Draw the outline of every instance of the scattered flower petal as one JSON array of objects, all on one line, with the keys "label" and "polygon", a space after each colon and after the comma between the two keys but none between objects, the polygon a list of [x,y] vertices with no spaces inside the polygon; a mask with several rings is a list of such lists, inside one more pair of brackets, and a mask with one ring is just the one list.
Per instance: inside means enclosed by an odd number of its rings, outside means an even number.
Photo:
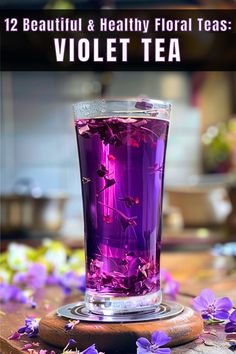
[{"label": "scattered flower petal", "polygon": [[27,350],[33,348],[33,347],[32,343],[28,343],[24,345],[21,349],[23,350]]},{"label": "scattered flower petal", "polygon": [[45,266],[39,263],[35,263],[31,264],[27,272],[19,272],[14,275],[13,282],[17,284],[21,284],[29,286],[35,289],[43,287],[46,283],[47,277],[47,271]]},{"label": "scattered flower petal", "polygon": [[69,339],[68,344],[68,346],[74,346],[78,343],[73,339]]},{"label": "scattered flower petal", "polygon": [[66,323],[64,327],[65,331],[68,331],[73,329],[76,325],[80,323],[80,320],[74,320],[72,321],[68,321],[70,322]]},{"label": "scattered flower petal", "polygon": [[83,351],[81,354],[98,354],[98,352],[95,347],[95,344],[92,345]]},{"label": "scattered flower petal", "polygon": [[28,297],[25,292],[20,289],[14,285],[10,285],[5,283],[1,283],[0,286],[0,302],[5,303],[9,302],[10,301],[14,301],[22,303],[26,303],[28,301]]},{"label": "scattered flower petal", "polygon": [[65,353],[69,347],[74,347],[77,343],[74,339],[70,338],[72,339],[69,339],[67,344],[66,345],[63,350],[63,353]]},{"label": "scattered flower petal", "polygon": [[85,292],[85,275],[77,275],[74,271],[70,271],[61,276],[59,281],[59,285],[63,288],[65,295],[69,295],[74,289],[78,290],[82,292]]},{"label": "scattered flower petal", "polygon": [[17,340],[21,337],[20,333],[16,332],[15,332],[10,336],[7,338],[10,340]]}]

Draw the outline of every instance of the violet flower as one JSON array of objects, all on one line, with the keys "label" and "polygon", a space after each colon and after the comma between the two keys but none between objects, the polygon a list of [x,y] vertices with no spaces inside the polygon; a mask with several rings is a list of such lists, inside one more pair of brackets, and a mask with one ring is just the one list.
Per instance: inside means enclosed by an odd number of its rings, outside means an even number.
[{"label": "violet flower", "polygon": [[72,291],[72,290],[76,289],[82,292],[85,292],[85,275],[81,275],[79,276],[73,271],[69,271],[62,275],[59,281],[59,285],[63,288],[65,295],[69,295]]},{"label": "violet flower", "polygon": [[76,325],[80,323],[80,320],[73,320],[75,321],[70,321],[67,323],[66,323],[64,327],[65,331],[68,331],[73,329]]},{"label": "violet flower", "polygon": [[169,296],[173,298],[176,298],[177,293],[178,295],[179,289],[179,282],[175,281],[174,279],[170,279],[164,286],[163,291],[164,294]]},{"label": "violet flower", "polygon": [[19,283],[24,285],[29,286],[35,289],[43,287],[45,285],[47,278],[47,271],[45,266],[39,263],[35,263],[31,265],[30,266],[27,272],[19,272],[14,275],[13,282],[15,283]]},{"label": "violet flower", "polygon": [[52,273],[47,276],[46,285],[52,286],[53,285],[58,285],[58,284],[60,280],[60,276],[58,275],[54,272]]},{"label": "violet flower", "polygon": [[0,302],[5,303],[6,303],[11,300],[15,300],[16,296],[17,297],[19,289],[16,286],[7,284],[5,283],[1,283],[0,286]]},{"label": "violet flower", "polygon": [[224,320],[228,319],[229,315],[229,312],[232,308],[232,303],[230,299],[228,297],[216,298],[214,292],[209,289],[204,289],[193,301],[193,307],[196,311],[201,312],[202,318],[205,320],[213,319],[218,320]]},{"label": "violet flower", "polygon": [[136,343],[137,347],[137,354],[168,354],[172,351],[168,348],[159,348],[167,343],[172,339],[162,331],[157,331],[152,334],[151,338],[151,342],[147,339],[143,337],[139,338]]},{"label": "violet flower", "polygon": [[1,283],[0,286],[0,302],[5,303],[9,302],[10,301],[14,301],[22,303],[26,303],[28,300],[26,293],[14,285],[10,285],[5,283]]},{"label": "violet flower", "polygon": [[95,344],[92,345],[83,351],[81,354],[98,354],[98,352],[95,347]]},{"label": "violet flower", "polygon": [[18,333],[23,334],[27,334],[28,337],[34,337],[38,335],[39,331],[39,324],[40,318],[36,318],[28,317],[25,320],[25,324],[24,326],[19,328],[18,331]]},{"label": "violet flower", "polygon": [[163,293],[166,295],[170,296],[170,297],[175,299],[179,291],[179,286],[180,286],[179,282],[175,281],[172,277],[170,273],[163,269],[162,268],[160,272],[161,276],[161,280],[163,285]]},{"label": "violet flower", "polygon": [[225,326],[225,332],[229,333],[236,332],[236,311],[235,309],[229,317],[229,321]]},{"label": "violet flower", "polygon": [[78,343],[73,339],[69,339],[68,344],[68,346],[74,346]]},{"label": "violet flower", "polygon": [[73,347],[76,346],[77,342],[73,339],[72,338],[68,340],[68,342],[63,350],[63,354],[69,347]]}]

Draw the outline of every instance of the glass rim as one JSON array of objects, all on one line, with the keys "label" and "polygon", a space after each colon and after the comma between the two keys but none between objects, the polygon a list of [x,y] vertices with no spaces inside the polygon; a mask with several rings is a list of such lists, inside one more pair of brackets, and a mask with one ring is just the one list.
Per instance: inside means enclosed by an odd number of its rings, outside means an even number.
[{"label": "glass rim", "polygon": [[[110,114],[114,113],[121,114],[150,114],[149,118],[158,119],[158,116],[152,118],[151,114],[154,113],[160,109],[167,111],[168,117],[165,116],[165,120],[170,121],[170,114],[172,105],[170,102],[162,100],[145,97],[124,97],[126,98],[120,97],[107,97],[101,98],[91,99],[78,101],[72,104],[73,110],[74,120],[82,119],[96,119],[96,115],[92,117],[87,116],[83,118],[82,117],[78,118],[78,110],[90,105],[96,107],[94,106],[98,105],[98,113],[99,115],[99,110],[105,114],[110,113]],[[131,109],[127,109],[123,107],[119,110],[110,109],[112,110],[107,109],[106,105],[113,104],[120,104],[133,104],[134,107]],[[135,106],[137,102],[145,103],[145,102],[153,105],[153,107],[147,108],[137,107]],[[108,117],[102,115],[97,118]]]}]

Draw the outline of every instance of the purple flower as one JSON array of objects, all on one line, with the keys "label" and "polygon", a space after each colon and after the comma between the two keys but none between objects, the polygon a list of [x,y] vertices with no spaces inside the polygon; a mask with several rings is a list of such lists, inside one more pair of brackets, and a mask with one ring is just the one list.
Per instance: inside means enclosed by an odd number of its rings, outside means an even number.
[{"label": "purple flower", "polygon": [[170,273],[163,269],[161,271],[161,278],[163,286],[163,293],[173,298],[175,298],[179,291],[179,282],[175,281],[172,277]]},{"label": "purple flower", "polygon": [[81,275],[79,276],[73,271],[69,271],[62,275],[59,282],[59,285],[62,286],[64,291],[65,295],[69,295],[72,291],[72,290],[76,289],[82,292],[85,292],[85,275]]},{"label": "purple flower", "polygon": [[70,347],[72,347],[76,346],[77,342],[73,339],[72,338],[70,339],[69,340],[64,349],[63,348],[63,353],[67,353],[67,349]]},{"label": "purple flower", "polygon": [[14,300],[18,294],[19,289],[15,286],[13,285],[9,285],[5,283],[1,283],[0,286],[0,302],[5,303],[6,303],[11,300]]},{"label": "purple flower", "polygon": [[46,282],[46,284],[50,286],[53,285],[58,285],[58,284],[60,280],[60,279],[59,275],[58,275],[54,273],[50,273],[52,274],[48,275]]},{"label": "purple flower", "polygon": [[22,303],[26,303],[28,301],[28,297],[26,296],[25,292],[21,290],[14,285],[10,285],[5,283],[1,283],[0,286],[0,302],[5,303],[9,302],[10,301],[14,301]]},{"label": "purple flower", "polygon": [[201,312],[202,318],[205,320],[211,319],[222,320],[226,320],[229,316],[229,312],[232,308],[232,303],[230,299],[228,297],[216,298],[214,293],[209,289],[204,289],[199,296],[196,297],[193,301],[193,307],[196,311]]},{"label": "purple flower", "polygon": [[70,339],[69,340],[67,344],[67,347],[71,346],[69,347],[74,346],[78,343],[73,339],[72,338]]},{"label": "purple flower", "polygon": [[35,289],[40,288],[44,286],[47,280],[47,271],[45,266],[39,263],[34,263],[29,267],[28,271],[24,272],[20,272],[16,273],[13,279],[14,284],[15,283],[19,283],[24,285],[29,286]]},{"label": "purple flower", "polygon": [[92,345],[83,351],[81,354],[98,354],[98,352],[95,347],[95,344]]},{"label": "purple flower", "polygon": [[175,281],[174,279],[170,279],[169,282],[168,280],[164,286],[163,291],[164,294],[169,296],[175,298],[179,291],[179,282]]},{"label": "purple flower", "polygon": [[39,329],[39,323],[40,319],[38,318],[27,317],[25,320],[25,325],[22,327],[18,329],[18,333],[23,334],[27,334],[29,338],[30,337],[34,337],[38,335]]},{"label": "purple flower", "polygon": [[72,330],[75,326],[76,325],[80,323],[80,320],[73,320],[75,321],[71,321],[65,324],[64,328],[66,332],[67,331]]},{"label": "purple flower", "polygon": [[168,348],[159,348],[167,343],[172,339],[162,331],[157,331],[152,334],[151,338],[151,342],[147,339],[143,337],[139,338],[136,343],[137,347],[137,354],[153,354],[151,353],[158,354],[168,354],[172,351]]},{"label": "purple flower", "polygon": [[225,326],[225,332],[229,333],[236,332],[236,311],[235,309],[229,317],[229,321]]}]

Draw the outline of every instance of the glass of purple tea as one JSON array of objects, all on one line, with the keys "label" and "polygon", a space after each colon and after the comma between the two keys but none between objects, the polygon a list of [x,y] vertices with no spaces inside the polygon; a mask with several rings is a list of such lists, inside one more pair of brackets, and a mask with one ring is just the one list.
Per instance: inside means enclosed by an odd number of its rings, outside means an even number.
[{"label": "glass of purple tea", "polygon": [[143,311],[153,311],[158,307],[162,299],[160,287],[160,261],[162,218],[163,183],[170,111],[170,104],[162,101],[152,100],[100,100],[81,102],[74,105],[74,117],[79,156],[83,203],[86,262],[86,286],[85,303],[88,310],[94,313],[104,315],[113,315]]}]

